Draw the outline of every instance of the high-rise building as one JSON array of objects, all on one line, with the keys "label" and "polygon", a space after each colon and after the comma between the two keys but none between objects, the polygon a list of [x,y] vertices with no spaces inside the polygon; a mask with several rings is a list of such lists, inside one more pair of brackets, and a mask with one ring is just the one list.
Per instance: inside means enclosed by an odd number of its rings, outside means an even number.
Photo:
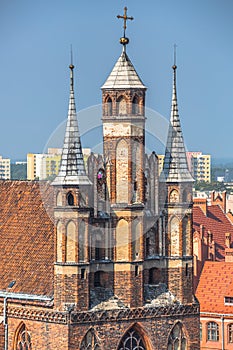
[{"label": "high-rise building", "polygon": [[[211,155],[205,155],[201,153],[203,152],[186,152],[186,153],[188,168],[195,181],[211,182]],[[159,175],[162,171],[164,160],[164,155],[158,155],[159,165]]]},{"label": "high-rise building", "polygon": [[8,158],[3,158],[1,155],[0,158],[0,179],[9,179],[11,178],[11,174],[10,159]]},{"label": "high-rise building", "polygon": [[187,156],[188,164],[190,171],[195,180],[201,182],[206,182],[210,183],[211,181],[211,155],[207,154],[202,154],[202,152],[187,152]]}]

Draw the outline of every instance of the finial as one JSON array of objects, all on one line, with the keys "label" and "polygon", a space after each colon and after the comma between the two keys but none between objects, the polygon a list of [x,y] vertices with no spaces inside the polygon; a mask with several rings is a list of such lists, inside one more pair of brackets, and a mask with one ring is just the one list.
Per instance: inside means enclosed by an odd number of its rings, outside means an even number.
[{"label": "finial", "polygon": [[69,67],[72,71],[74,68],[73,61],[73,57],[72,44],[71,45],[71,52],[70,50],[71,58],[71,65],[70,63]]},{"label": "finial", "polygon": [[119,19],[123,19],[124,20],[124,24],[123,28],[124,30],[123,34],[124,33],[123,37],[120,38],[120,43],[125,46],[126,45],[129,43],[129,39],[125,36],[126,28],[127,28],[126,23],[127,25],[127,20],[131,20],[135,19],[132,17],[128,17],[127,14],[127,7],[125,7],[124,10],[124,14],[123,16],[119,15],[117,15],[118,20]]},{"label": "finial", "polygon": [[177,69],[176,62],[176,50],[177,46],[178,45],[174,44],[174,63],[172,67],[174,71]]}]

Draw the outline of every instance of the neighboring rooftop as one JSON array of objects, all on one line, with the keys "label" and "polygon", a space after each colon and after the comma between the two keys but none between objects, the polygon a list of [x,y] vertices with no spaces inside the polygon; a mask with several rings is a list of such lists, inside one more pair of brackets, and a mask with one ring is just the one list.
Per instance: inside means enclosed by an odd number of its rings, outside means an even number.
[{"label": "neighboring rooftop", "polygon": [[223,313],[229,313],[233,314],[233,263],[229,262],[214,262],[206,261],[201,275],[199,284],[196,292],[196,296],[200,303],[200,312]]},{"label": "neighboring rooftop", "polygon": [[224,260],[225,254],[225,250],[226,246],[225,241],[226,237],[226,233],[230,233],[230,234],[233,239],[233,226],[227,216],[219,205],[206,205],[206,213],[198,206],[194,206],[193,211],[193,227],[194,231],[200,232],[200,226],[202,225],[204,226],[204,230],[206,237],[209,230],[212,235],[212,239],[215,243],[215,257],[218,262]]},{"label": "neighboring rooftop", "polygon": [[[0,291],[6,290],[9,285],[12,281],[17,281],[9,291],[16,293],[31,294],[53,296],[53,275],[54,253],[54,226],[47,213],[46,209],[52,214],[53,202],[53,188],[46,183],[43,185],[38,182],[24,181],[0,181],[0,239],[1,243],[0,260]],[[42,192],[47,205],[45,210],[42,198]],[[45,186],[42,190],[41,186]]]}]

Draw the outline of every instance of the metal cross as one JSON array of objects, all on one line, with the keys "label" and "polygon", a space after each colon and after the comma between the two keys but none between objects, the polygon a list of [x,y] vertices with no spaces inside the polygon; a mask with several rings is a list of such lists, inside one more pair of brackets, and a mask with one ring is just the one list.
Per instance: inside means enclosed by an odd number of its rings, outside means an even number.
[{"label": "metal cross", "polygon": [[128,17],[127,14],[127,7],[125,7],[124,10],[124,14],[123,16],[119,15],[117,15],[118,20],[119,19],[123,19],[124,21],[124,27],[123,25],[124,31],[124,36],[125,38],[125,33],[127,26],[126,27],[127,20],[131,20],[135,19],[132,17]]}]

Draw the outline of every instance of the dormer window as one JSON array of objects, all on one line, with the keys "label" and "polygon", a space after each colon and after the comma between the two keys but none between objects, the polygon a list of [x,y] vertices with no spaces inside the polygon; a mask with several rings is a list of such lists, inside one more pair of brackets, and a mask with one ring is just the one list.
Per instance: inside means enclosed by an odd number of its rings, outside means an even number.
[{"label": "dormer window", "polygon": [[232,305],[233,307],[233,297],[225,296],[224,299],[224,304],[227,305]]},{"label": "dormer window", "polygon": [[72,193],[70,191],[67,196],[67,203],[69,206],[73,206],[74,204],[74,197]]}]

